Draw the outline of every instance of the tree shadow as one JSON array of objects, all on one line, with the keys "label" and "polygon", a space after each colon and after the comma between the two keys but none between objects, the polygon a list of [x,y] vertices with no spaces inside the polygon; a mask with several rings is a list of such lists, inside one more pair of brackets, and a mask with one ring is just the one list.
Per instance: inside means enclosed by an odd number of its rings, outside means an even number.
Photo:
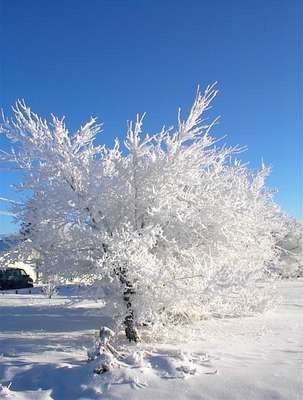
[{"label": "tree shadow", "polygon": [[103,325],[113,327],[114,323],[112,318],[102,315],[101,309],[69,308],[65,306],[60,306],[50,307],[46,306],[32,307],[23,306],[11,307],[0,307],[0,313],[1,333],[10,332],[22,332],[26,331],[37,332],[37,331],[41,332],[45,331],[50,332],[70,332],[82,330],[98,329]]}]

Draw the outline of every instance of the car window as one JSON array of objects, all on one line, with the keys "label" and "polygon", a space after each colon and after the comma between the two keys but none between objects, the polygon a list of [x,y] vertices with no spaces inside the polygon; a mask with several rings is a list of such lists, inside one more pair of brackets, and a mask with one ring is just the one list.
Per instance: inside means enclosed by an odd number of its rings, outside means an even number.
[{"label": "car window", "polygon": [[21,275],[19,270],[15,269],[10,269],[12,270],[7,271],[7,276],[12,277],[19,277]]},{"label": "car window", "polygon": [[22,276],[27,276],[27,273],[22,269],[21,268],[20,272]]}]

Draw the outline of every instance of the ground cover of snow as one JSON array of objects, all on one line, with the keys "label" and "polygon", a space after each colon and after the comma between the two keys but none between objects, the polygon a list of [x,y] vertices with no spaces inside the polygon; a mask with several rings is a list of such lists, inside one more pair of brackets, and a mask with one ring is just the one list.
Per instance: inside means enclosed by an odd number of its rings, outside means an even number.
[{"label": "ground cover of snow", "polygon": [[114,362],[116,366],[109,372],[98,376],[92,372],[99,361],[87,362],[87,349],[91,346],[96,332],[101,325],[112,326],[112,318],[104,316],[104,304],[102,300],[97,301],[83,289],[72,286],[62,287],[55,298],[47,299],[41,292],[40,288],[34,288],[31,294],[24,290],[0,293],[0,398],[21,400],[28,399],[46,400],[51,399],[65,400],[82,399],[142,400],[187,399],[193,400],[216,399],[248,400],[252,399],[293,400],[303,398],[303,341],[302,337],[303,327],[303,279],[279,281],[278,290],[283,299],[277,308],[257,317],[204,321],[192,331],[190,341],[129,345],[125,342],[115,343],[124,356]]}]

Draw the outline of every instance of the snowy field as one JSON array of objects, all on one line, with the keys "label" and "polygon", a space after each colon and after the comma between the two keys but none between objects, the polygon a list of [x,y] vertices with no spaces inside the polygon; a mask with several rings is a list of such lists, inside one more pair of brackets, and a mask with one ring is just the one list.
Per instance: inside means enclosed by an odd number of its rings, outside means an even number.
[{"label": "snowy field", "polygon": [[193,400],[212,399],[250,400],[273,399],[298,400],[303,398],[302,358],[303,354],[303,313],[303,280],[281,281],[277,287],[283,299],[276,309],[258,317],[204,321],[195,332],[195,339],[181,344],[164,343],[132,345],[114,344],[120,349],[128,349],[129,354],[112,371],[99,375],[93,374],[94,362],[87,362],[87,348],[91,346],[97,329],[102,325],[112,326],[112,318],[104,317],[102,301],[84,300],[82,291],[71,287],[62,288],[57,296],[49,301],[36,287],[30,295],[26,289],[17,293],[0,293],[0,399],[55,399],[60,400],[85,399],[140,400],[189,399]]}]

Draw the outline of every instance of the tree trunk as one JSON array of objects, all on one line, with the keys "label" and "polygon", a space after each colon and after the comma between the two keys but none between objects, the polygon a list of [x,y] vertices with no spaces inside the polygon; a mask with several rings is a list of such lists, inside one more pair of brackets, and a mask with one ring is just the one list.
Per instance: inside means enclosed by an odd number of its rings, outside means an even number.
[{"label": "tree trunk", "polygon": [[126,268],[119,268],[119,277],[120,281],[125,287],[123,294],[123,298],[126,303],[127,311],[126,316],[124,320],[125,332],[127,338],[131,343],[131,341],[138,342],[139,340],[139,336],[135,324],[135,319],[131,301],[131,297],[135,292],[134,288],[131,282],[127,279],[126,272]]},{"label": "tree trunk", "polygon": [[[127,338],[131,343],[131,341],[138,342],[140,338],[139,337],[137,330],[135,326],[135,319],[131,301],[131,295],[135,294],[134,288],[131,282],[127,278],[127,270],[126,266],[122,267],[115,268],[115,273],[118,275],[120,282],[124,287],[123,295],[123,299],[126,304],[127,312],[126,316],[124,320],[125,332]],[[108,253],[108,246],[104,243],[102,243],[104,253]]]}]

